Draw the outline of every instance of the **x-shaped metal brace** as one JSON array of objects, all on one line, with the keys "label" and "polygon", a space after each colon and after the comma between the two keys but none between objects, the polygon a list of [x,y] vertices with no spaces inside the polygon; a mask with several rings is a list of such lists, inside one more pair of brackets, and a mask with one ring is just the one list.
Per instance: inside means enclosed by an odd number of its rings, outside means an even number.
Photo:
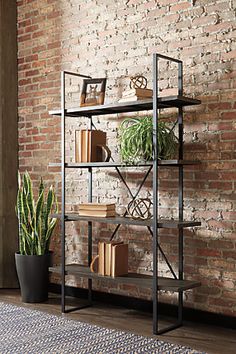
[{"label": "x-shaped metal brace", "polygon": [[[137,197],[144,184],[148,177],[152,169],[152,166],[150,166],[150,167],[146,173],[138,189],[135,194],[133,194],[125,180],[123,176],[118,167],[116,167],[116,170],[119,176],[126,187],[132,199],[133,202]],[[158,248],[166,263],[174,278],[177,279],[178,279],[172,267],[160,245],[159,242],[157,244]],[[122,224],[118,224],[112,234],[110,241],[112,241],[115,236],[121,225]],[[147,226],[148,229],[152,237],[153,237],[153,232],[150,226]],[[125,217],[127,214],[127,210],[124,215]]]},{"label": "x-shaped metal brace", "polygon": [[[135,194],[133,194],[125,179],[120,171],[121,170],[117,167],[115,167],[116,170],[122,182],[123,182],[127,189],[131,197],[132,201],[134,201],[137,197],[147,179],[151,171],[153,166],[150,166],[144,177],[139,186],[138,189]],[[165,254],[160,245],[158,241],[157,243],[157,246],[169,269],[175,279],[179,279],[178,278],[173,269]],[[112,234],[110,238],[110,241],[112,241],[115,236],[121,225],[122,224],[118,224]],[[150,226],[147,226],[148,229],[152,237],[153,237],[153,232]],[[97,129],[93,122],[93,121],[91,121],[94,128],[95,129]],[[124,218],[127,214],[127,211],[125,211],[124,216]],[[176,121],[172,129],[173,130],[176,124]],[[113,157],[111,157],[111,160],[114,161]],[[92,116],[91,119],[92,120]]]}]

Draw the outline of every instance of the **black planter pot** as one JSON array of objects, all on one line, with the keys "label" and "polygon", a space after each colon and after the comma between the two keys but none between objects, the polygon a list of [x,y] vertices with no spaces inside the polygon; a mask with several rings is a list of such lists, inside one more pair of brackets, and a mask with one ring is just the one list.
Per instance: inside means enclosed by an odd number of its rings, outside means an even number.
[{"label": "black planter pot", "polygon": [[22,301],[26,303],[34,303],[46,301],[48,298],[48,287],[49,275],[48,268],[51,262],[51,253],[39,256],[35,255],[22,255],[18,253],[15,253],[16,268],[21,290]]}]

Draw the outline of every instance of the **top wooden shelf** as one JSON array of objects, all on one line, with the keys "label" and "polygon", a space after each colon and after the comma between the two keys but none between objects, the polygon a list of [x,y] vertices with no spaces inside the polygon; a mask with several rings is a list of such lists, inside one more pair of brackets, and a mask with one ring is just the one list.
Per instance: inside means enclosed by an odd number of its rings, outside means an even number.
[{"label": "top wooden shelf", "polygon": [[[94,106],[82,107],[66,109],[66,116],[73,117],[90,117],[94,115],[105,115],[110,114],[125,113],[138,111],[153,110],[153,102],[152,98],[147,100],[137,101],[133,102],[117,103]],[[172,96],[162,97],[158,98],[158,108],[184,107],[185,106],[198,105],[202,102],[200,100],[187,97],[183,96],[175,95],[177,96]],[[59,109],[57,110],[52,110],[48,112],[51,115],[61,116],[61,110]]]}]

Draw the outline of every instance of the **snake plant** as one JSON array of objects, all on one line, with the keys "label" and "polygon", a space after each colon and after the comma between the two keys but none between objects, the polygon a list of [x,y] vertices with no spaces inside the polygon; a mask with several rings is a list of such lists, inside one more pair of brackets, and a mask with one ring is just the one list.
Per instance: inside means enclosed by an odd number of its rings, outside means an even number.
[{"label": "snake plant", "polygon": [[[148,116],[137,118],[127,118],[121,123],[120,128],[120,136],[121,158],[123,162],[128,163],[136,163],[144,161],[148,161],[153,160],[153,143],[152,139],[153,135],[153,126],[152,117]],[[167,123],[159,120],[158,127],[158,159],[168,159],[172,158],[176,151],[178,140],[174,133],[174,131],[168,127]]]},{"label": "snake plant", "polygon": [[18,173],[18,189],[16,211],[18,219],[19,235],[19,252],[23,255],[43,255],[49,252],[50,239],[56,224],[57,219],[49,217],[52,212],[58,212],[58,206],[56,196],[52,186],[51,186],[46,196],[43,180],[41,179],[39,186],[38,196],[36,200],[34,199],[31,179],[29,174],[27,171],[23,176],[22,181],[21,178],[20,173]]}]

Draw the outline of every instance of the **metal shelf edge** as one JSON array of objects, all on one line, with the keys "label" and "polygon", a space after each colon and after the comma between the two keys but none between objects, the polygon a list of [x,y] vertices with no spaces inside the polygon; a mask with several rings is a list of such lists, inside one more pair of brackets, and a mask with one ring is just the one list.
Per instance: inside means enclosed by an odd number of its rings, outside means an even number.
[{"label": "metal shelf edge", "polygon": [[[137,111],[153,110],[153,99],[145,100],[126,102],[118,102],[96,106],[80,107],[70,108],[65,111],[66,116],[75,117],[90,117],[93,115],[101,115],[112,114],[125,113]],[[189,97],[183,96],[176,95],[163,97],[158,98],[158,108],[175,108],[193,105],[197,105],[202,104],[200,100]],[[54,110],[50,110],[49,113],[51,115],[61,116],[61,109]]]},{"label": "metal shelf edge", "polygon": [[[122,283],[126,284],[127,283],[146,288],[150,288],[152,285],[152,279],[153,279],[152,275],[148,275],[136,273],[129,273],[128,275],[115,277],[105,276],[100,275],[96,273],[92,273],[89,268],[90,267],[83,266],[76,264],[66,265],[66,275],[72,275],[80,277],[83,277],[96,280],[103,280],[111,282]],[[163,277],[158,277],[159,290],[172,291],[176,292],[181,291],[185,291],[197,287],[201,285],[201,283],[197,281],[187,280],[181,280]],[[55,273],[61,273],[61,266],[54,267],[50,267],[48,271]]]},{"label": "metal shelf edge", "polygon": [[[153,223],[153,219],[143,220],[135,220],[131,218],[125,217],[116,216],[114,217],[106,217],[86,216],[82,216],[78,214],[66,214],[65,217],[65,221],[76,221],[95,222],[106,223],[117,224],[130,225],[149,226],[151,227]],[[191,227],[201,226],[201,222],[197,221],[188,221],[159,219],[158,224],[158,228],[173,228],[177,229]],[[51,214],[51,217],[60,219],[61,218],[61,214]]]},{"label": "metal shelf edge", "polygon": [[[119,162],[103,162],[73,163],[65,163],[65,168],[92,168],[90,167],[97,168],[103,168],[118,167],[122,168],[143,167],[148,167],[153,165],[153,161],[147,161],[146,163],[132,164],[126,164]],[[188,166],[201,164],[201,161],[197,160],[161,160],[157,163],[159,167],[176,167],[184,165]],[[61,167],[61,163],[49,163],[49,167]]]}]

